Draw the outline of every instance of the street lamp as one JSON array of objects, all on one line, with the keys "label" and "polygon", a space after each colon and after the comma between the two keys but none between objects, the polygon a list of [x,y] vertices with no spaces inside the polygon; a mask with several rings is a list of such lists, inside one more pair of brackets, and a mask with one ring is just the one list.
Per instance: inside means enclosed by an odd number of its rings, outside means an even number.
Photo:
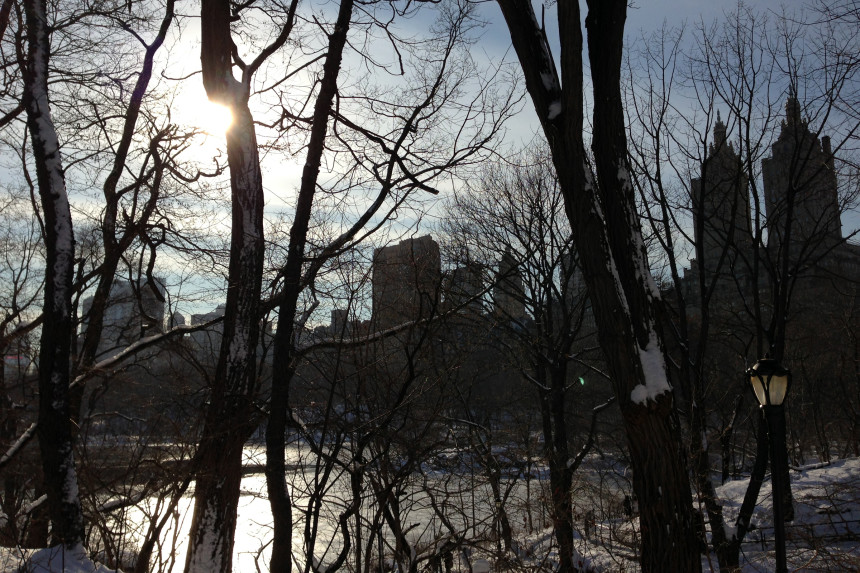
[{"label": "street lamp", "polygon": [[766,416],[770,446],[772,491],[776,553],[776,573],[787,572],[783,507],[785,487],[784,478],[787,470],[785,440],[785,415],[783,403],[791,384],[791,372],[775,360],[767,358],[758,360],[746,373],[756,397]]}]

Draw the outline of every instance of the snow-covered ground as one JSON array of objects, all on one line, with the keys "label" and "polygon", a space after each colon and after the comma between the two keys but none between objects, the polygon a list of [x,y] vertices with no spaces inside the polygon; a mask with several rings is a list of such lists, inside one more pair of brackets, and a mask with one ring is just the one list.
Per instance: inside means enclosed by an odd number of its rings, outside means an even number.
[{"label": "snow-covered ground", "polygon": [[[810,466],[791,471],[791,486],[795,503],[795,519],[785,527],[788,571],[807,572],[860,572],[860,458],[851,458],[830,463]],[[756,528],[748,533],[742,546],[741,562],[744,573],[770,572],[775,568],[772,494],[769,474],[762,487],[752,520]],[[612,529],[612,535],[621,539],[632,539],[635,534],[636,522],[610,524],[598,524],[597,532],[589,538],[580,540],[579,548],[597,570],[611,571],[632,570],[624,558],[635,559],[635,555],[616,544],[611,553],[606,550],[606,544],[592,542],[601,534],[600,528]],[[737,517],[749,479],[728,482],[716,490],[722,500],[727,521],[731,523]],[[702,567],[705,572],[719,571],[715,555],[703,555]],[[601,537],[608,538],[608,533]]]},{"label": "snow-covered ground", "polygon": [[[860,571],[860,459],[854,458],[792,472],[792,489],[795,500],[795,521],[786,527],[789,571]],[[269,529],[270,517],[262,476],[249,476],[243,483],[244,494],[240,506],[234,570],[241,573],[265,570],[267,533]],[[621,520],[594,523],[576,540],[583,557],[583,564],[588,563],[598,571],[635,571],[635,550],[636,522]],[[109,570],[92,563],[79,548],[64,554],[56,550],[29,551],[2,549],[0,556],[0,573],[30,572],[105,573]],[[773,532],[770,482],[765,481],[753,519],[757,527],[748,536],[742,551],[743,571],[747,573],[773,571]],[[551,530],[544,530],[532,535],[519,534],[518,550],[522,558],[551,566],[554,559]],[[747,480],[738,480],[718,488],[730,519],[737,514],[746,488]],[[180,541],[173,556],[162,556],[161,563],[167,566],[163,570],[181,571],[184,560]],[[703,571],[717,571],[716,559],[703,555]],[[182,529],[187,527],[187,520],[178,519],[179,540],[183,537]],[[190,507],[189,499],[184,511]]]},{"label": "snow-covered ground", "polygon": [[[833,461],[830,465],[809,466],[798,471],[791,471],[791,486],[795,502],[795,520],[785,526],[788,567],[790,571],[860,571],[860,458]],[[747,564],[743,571],[774,571],[773,534],[773,512],[770,482],[766,481],[762,488],[753,518],[759,529],[750,532],[743,547],[743,557]],[[725,502],[728,515],[735,517],[740,507],[748,480],[740,480],[725,484],[717,490]]]}]

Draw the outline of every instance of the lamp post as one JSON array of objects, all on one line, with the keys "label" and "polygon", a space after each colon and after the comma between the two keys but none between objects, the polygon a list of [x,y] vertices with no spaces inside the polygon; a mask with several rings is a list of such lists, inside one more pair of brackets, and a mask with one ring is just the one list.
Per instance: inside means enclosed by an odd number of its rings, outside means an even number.
[{"label": "lamp post", "polygon": [[786,473],[785,444],[785,414],[783,403],[791,383],[791,372],[775,360],[765,358],[757,361],[746,373],[756,397],[766,416],[770,446],[772,491],[776,553],[776,573],[787,573],[783,503],[786,484],[782,482]]}]

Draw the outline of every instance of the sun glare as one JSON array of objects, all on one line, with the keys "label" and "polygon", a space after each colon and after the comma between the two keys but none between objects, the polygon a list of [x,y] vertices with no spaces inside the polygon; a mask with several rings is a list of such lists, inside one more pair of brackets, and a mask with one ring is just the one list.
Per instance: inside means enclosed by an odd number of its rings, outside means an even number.
[{"label": "sun glare", "polygon": [[224,135],[232,123],[232,114],[228,108],[205,99],[198,112],[197,125],[211,135]]}]

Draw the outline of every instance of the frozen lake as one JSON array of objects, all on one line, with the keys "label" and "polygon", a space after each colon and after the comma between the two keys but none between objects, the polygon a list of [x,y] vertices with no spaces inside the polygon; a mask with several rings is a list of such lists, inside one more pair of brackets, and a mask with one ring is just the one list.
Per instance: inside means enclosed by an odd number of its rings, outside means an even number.
[{"label": "frozen lake", "polygon": [[[499,524],[494,518],[496,505],[493,490],[484,476],[441,471],[408,472],[395,475],[397,467],[375,472],[366,478],[358,494],[361,499],[360,519],[350,518],[351,558],[357,544],[362,544],[363,562],[378,565],[379,555],[389,560],[398,546],[394,530],[401,530],[413,556],[438,548],[455,535],[468,539],[496,540]],[[333,468],[327,477],[308,449],[292,446],[288,448],[287,464],[298,469],[289,476],[294,509],[293,547],[295,559],[294,570],[303,572],[307,555],[324,564],[332,562],[342,547],[342,536],[337,528],[338,518],[354,497],[349,477],[342,468]],[[267,571],[272,533],[272,515],[266,492],[265,476],[261,473],[252,473],[243,477],[238,511],[233,570],[240,572]],[[548,516],[543,508],[541,479],[501,480],[499,491],[514,527],[518,530],[533,526],[539,530],[548,523]],[[168,525],[160,537],[159,546],[151,561],[152,570],[165,573],[182,571],[194,498],[188,493],[180,499]],[[150,497],[116,515],[115,527],[125,531],[129,545],[123,553],[136,552],[151,518],[164,513],[168,500]],[[264,447],[245,448],[245,467],[259,467],[265,464]],[[466,554],[452,555],[456,565],[466,567]],[[389,496],[386,511],[381,510],[380,491]],[[305,539],[313,539],[313,547],[309,546]]]}]

